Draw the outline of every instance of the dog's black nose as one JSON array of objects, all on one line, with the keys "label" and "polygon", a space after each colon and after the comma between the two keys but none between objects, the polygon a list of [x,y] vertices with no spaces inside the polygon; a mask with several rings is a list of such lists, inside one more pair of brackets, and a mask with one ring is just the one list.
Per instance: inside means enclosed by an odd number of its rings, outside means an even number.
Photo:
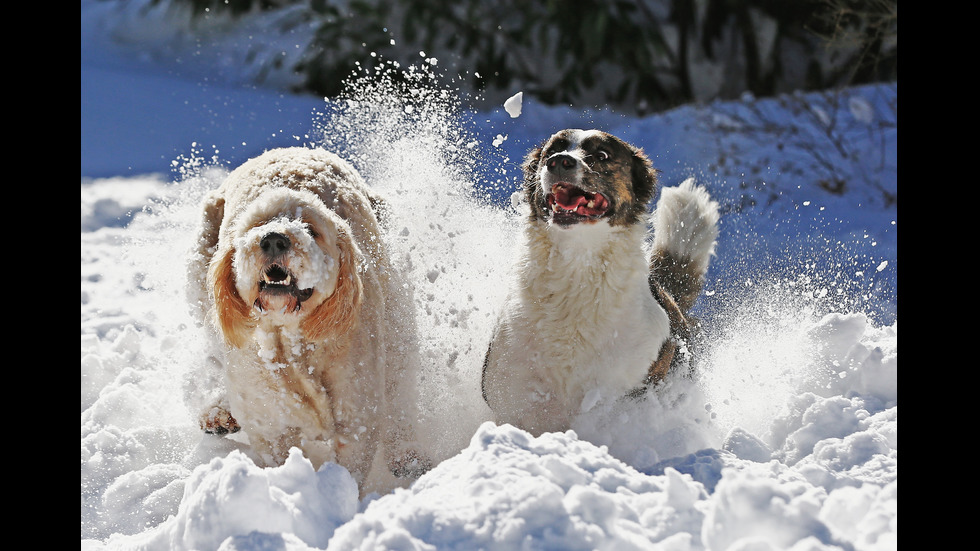
[{"label": "dog's black nose", "polygon": [[549,158],[547,162],[548,170],[552,172],[562,169],[573,169],[577,164],[577,160],[569,154],[556,154]]},{"label": "dog's black nose", "polygon": [[289,239],[285,236],[276,232],[272,232],[263,237],[260,242],[260,246],[263,252],[270,256],[275,256],[283,253],[287,251],[291,244]]}]

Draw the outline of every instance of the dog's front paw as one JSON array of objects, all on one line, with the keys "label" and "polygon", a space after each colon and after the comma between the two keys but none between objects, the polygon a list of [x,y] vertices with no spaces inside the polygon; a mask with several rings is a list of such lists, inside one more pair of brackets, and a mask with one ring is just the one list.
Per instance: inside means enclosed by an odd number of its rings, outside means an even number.
[{"label": "dog's front paw", "polygon": [[412,450],[403,454],[398,458],[389,463],[389,468],[394,475],[399,478],[417,478],[429,471],[432,467],[431,460],[417,451]]},{"label": "dog's front paw", "polygon": [[237,432],[242,429],[236,419],[223,407],[219,406],[215,406],[205,411],[200,420],[200,426],[204,432],[209,434],[224,435]]}]

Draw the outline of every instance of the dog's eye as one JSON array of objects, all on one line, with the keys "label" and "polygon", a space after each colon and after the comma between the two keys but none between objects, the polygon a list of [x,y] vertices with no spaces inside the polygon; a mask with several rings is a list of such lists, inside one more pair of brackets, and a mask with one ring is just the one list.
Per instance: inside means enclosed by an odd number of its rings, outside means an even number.
[{"label": "dog's eye", "polygon": [[312,225],[308,224],[306,226],[307,233],[314,239],[318,237],[318,233],[315,230]]},{"label": "dog's eye", "polygon": [[596,158],[600,161],[604,161],[608,160],[612,157],[611,156],[607,151],[601,149],[599,150],[598,150],[596,154]]}]

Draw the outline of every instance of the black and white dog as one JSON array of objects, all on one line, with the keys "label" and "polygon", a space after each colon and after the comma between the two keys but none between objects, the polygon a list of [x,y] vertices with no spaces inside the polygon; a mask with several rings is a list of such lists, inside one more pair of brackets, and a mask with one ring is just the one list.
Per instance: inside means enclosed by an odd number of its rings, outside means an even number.
[{"label": "black and white dog", "polygon": [[530,208],[514,282],[491,341],[482,373],[482,392],[498,423],[509,423],[535,434],[567,430],[575,416],[600,400],[615,400],[639,388],[654,384],[666,377],[680,342],[690,330],[686,315],[700,293],[718,233],[718,204],[689,179],[677,187],[664,189],[652,217],[654,236],[651,246],[647,238],[648,206],[657,189],[657,172],[644,152],[605,131],[568,129],[554,134],[540,147],[529,152],[524,164],[524,193]]}]

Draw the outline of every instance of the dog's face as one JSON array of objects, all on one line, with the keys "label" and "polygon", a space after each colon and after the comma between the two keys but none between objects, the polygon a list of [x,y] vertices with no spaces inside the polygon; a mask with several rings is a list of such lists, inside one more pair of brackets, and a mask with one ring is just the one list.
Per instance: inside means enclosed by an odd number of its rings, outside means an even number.
[{"label": "dog's face", "polygon": [[278,326],[294,325],[300,327],[307,338],[320,338],[327,325],[336,324],[335,316],[346,316],[360,298],[360,287],[348,227],[311,192],[272,187],[250,201],[248,208],[237,213],[225,211],[226,215],[235,217],[226,221],[218,250],[209,268],[209,276],[217,316],[226,339],[232,344],[240,344],[246,339],[245,332],[263,320]]},{"label": "dog's face", "polygon": [[641,150],[608,133],[596,130],[567,129],[555,133],[543,145],[529,152],[524,164],[524,192],[532,210],[531,221],[547,222],[562,228],[605,222],[612,226],[628,226],[637,223],[645,213],[656,189],[656,172],[650,161]]},{"label": "dog's face", "polygon": [[322,207],[299,192],[277,189],[266,193],[254,203],[254,208],[244,213],[233,231],[234,245],[235,284],[239,293],[247,303],[252,305],[258,315],[303,316],[311,310],[310,305],[303,305],[317,294],[321,300],[312,302],[313,306],[332,293],[335,287],[339,268],[339,252],[336,241],[337,229]]}]

